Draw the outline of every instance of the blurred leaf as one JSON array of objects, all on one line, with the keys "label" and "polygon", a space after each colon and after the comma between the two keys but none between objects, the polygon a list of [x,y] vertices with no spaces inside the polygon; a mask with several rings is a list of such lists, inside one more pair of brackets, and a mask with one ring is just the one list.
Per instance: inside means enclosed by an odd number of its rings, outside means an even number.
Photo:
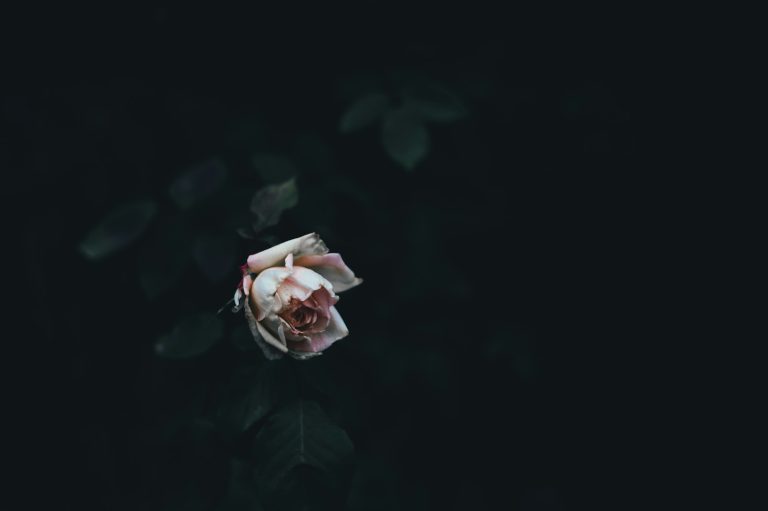
[{"label": "blurred leaf", "polygon": [[252,199],[250,209],[257,217],[257,221],[254,226],[254,230],[258,230],[275,225],[277,224],[283,211],[295,206],[298,202],[298,188],[297,190],[295,179],[293,178],[280,184],[272,185],[263,188],[257,192]]},{"label": "blurred leaf", "polygon": [[392,159],[409,170],[413,169],[427,155],[429,148],[429,134],[419,118],[414,112],[406,108],[400,108],[387,114],[382,125],[381,138],[383,146]]},{"label": "blurred leaf", "polygon": [[236,459],[230,459],[230,477],[227,491],[222,500],[216,508],[216,511],[261,511],[263,508],[259,502],[257,497],[255,485],[252,479],[252,474],[249,465]]},{"label": "blurred leaf", "polygon": [[282,486],[286,477],[294,468],[305,465],[318,469],[334,480],[342,468],[350,461],[353,454],[353,446],[345,431],[331,422],[317,403],[303,400],[299,400],[282,409],[270,417],[255,439],[255,459],[259,460],[257,468],[258,476],[267,488],[274,489]]},{"label": "blurred leaf", "polygon": [[149,298],[153,299],[169,289],[179,280],[191,263],[193,250],[193,239],[181,215],[162,222],[155,233],[151,242],[144,247],[139,259],[139,277],[142,287]]},{"label": "blurred leaf", "polygon": [[155,345],[155,350],[158,355],[167,358],[187,358],[199,355],[211,348],[222,336],[223,330],[221,323],[215,314],[206,312],[182,319],[172,332],[161,337]]},{"label": "blurred leaf", "polygon": [[236,269],[236,254],[237,246],[234,238],[229,236],[200,234],[195,243],[194,253],[197,264],[204,275],[212,282],[219,282]]},{"label": "blurred leaf", "polygon": [[228,172],[221,161],[215,159],[206,162],[187,171],[176,178],[170,186],[169,191],[171,197],[178,206],[182,209],[187,209],[197,204],[217,191],[223,185],[226,180]]},{"label": "blurred leaf", "polygon": [[125,247],[138,238],[145,230],[156,213],[157,207],[153,201],[143,200],[124,204],[114,209],[95,227],[91,230],[86,238],[79,247],[82,254],[89,259],[98,260],[112,253]]},{"label": "blurred leaf", "polygon": [[405,105],[424,121],[439,122],[450,122],[458,120],[466,116],[467,112],[466,107],[458,96],[441,84],[430,82],[423,82],[416,84],[412,84],[403,90]]},{"label": "blurred leaf", "polygon": [[382,93],[377,92],[373,92],[360,97],[349,106],[340,119],[339,130],[343,133],[348,133],[356,131],[372,124],[384,115],[390,107],[390,100],[388,96]]},{"label": "blurred leaf", "polygon": [[[285,361],[270,361],[257,368],[249,367],[242,370],[234,375],[227,388],[217,413],[217,419],[224,428],[235,433],[242,433],[251,427],[280,405],[294,400],[298,395],[298,389],[296,379]],[[251,343],[256,345],[251,337]]]},{"label": "blurred leaf", "polygon": [[271,184],[283,182],[297,176],[297,170],[294,164],[288,158],[268,153],[261,153],[253,156],[252,163],[262,179],[266,182]]}]

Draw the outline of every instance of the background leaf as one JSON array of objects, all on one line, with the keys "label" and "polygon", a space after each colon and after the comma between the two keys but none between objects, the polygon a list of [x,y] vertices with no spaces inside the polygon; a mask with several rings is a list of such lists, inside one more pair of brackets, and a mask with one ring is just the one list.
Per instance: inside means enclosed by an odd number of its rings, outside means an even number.
[{"label": "background leaf", "polygon": [[201,202],[220,189],[226,180],[228,173],[223,163],[217,159],[213,159],[195,167],[178,176],[171,184],[169,190],[170,195],[174,202],[182,209],[188,209]]},{"label": "background leaf", "polygon": [[223,330],[222,324],[215,314],[206,312],[182,319],[170,333],[161,337],[155,345],[155,352],[160,356],[167,358],[187,358],[199,355],[211,348],[222,336]]},{"label": "background leaf", "polygon": [[282,183],[268,186],[256,192],[251,202],[250,210],[258,217],[253,228],[257,231],[277,224],[283,211],[295,206],[298,202],[298,188],[297,190],[295,179],[292,178]]},{"label": "background leaf", "polygon": [[383,116],[390,107],[390,98],[385,94],[378,92],[373,92],[360,97],[351,104],[341,117],[339,125],[339,130],[343,133],[350,133],[368,126],[372,124]]},{"label": "background leaf", "polygon": [[422,122],[414,112],[406,108],[401,108],[388,113],[382,125],[381,140],[384,147],[390,157],[407,169],[413,169],[427,155],[429,148],[429,134]]},{"label": "background leaf", "polygon": [[338,472],[350,459],[353,453],[353,446],[345,431],[333,423],[317,403],[311,401],[299,400],[282,409],[271,417],[255,438],[255,459],[259,460],[257,471],[260,479],[271,489],[283,485],[284,479],[294,468],[305,464],[320,470],[333,479]]},{"label": "background leaf", "polygon": [[[234,373],[222,397],[222,404],[217,411],[217,420],[225,430],[236,433],[242,433],[250,428],[281,404],[291,402],[298,397],[297,381],[286,360],[279,360],[262,364],[258,367],[246,367]],[[252,338],[251,343],[256,346]]]},{"label": "background leaf", "polygon": [[153,201],[143,200],[125,204],[114,209],[95,227],[91,230],[85,239],[80,245],[80,251],[88,258],[94,260],[100,259],[127,246],[142,234],[157,211],[157,207]]}]

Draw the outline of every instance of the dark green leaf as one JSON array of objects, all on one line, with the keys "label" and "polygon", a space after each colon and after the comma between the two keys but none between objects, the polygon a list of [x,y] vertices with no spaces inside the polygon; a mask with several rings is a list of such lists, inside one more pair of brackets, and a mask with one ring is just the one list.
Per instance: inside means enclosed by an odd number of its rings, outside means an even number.
[{"label": "dark green leaf", "polygon": [[293,401],[298,394],[296,378],[285,361],[271,361],[255,369],[250,367],[234,374],[217,413],[217,419],[224,429],[236,433],[244,432],[282,404]]},{"label": "dark green leaf", "polygon": [[287,406],[271,416],[255,438],[256,455],[255,459],[259,460],[257,470],[260,480],[269,488],[273,489],[282,486],[286,477],[294,468],[304,465],[314,467],[333,479],[351,459],[353,452],[352,443],[344,430],[332,423],[317,403],[309,401],[299,400]]},{"label": "dark green leaf", "polygon": [[282,183],[268,186],[256,192],[251,202],[250,210],[258,217],[253,229],[257,231],[277,224],[283,211],[295,206],[298,202],[298,191],[295,180],[293,178]]},{"label": "dark green leaf", "polygon": [[221,338],[223,331],[222,324],[216,315],[212,313],[201,313],[201,314],[185,318],[168,334],[161,337],[155,345],[155,350],[158,355],[167,358],[186,358],[200,355],[209,349]]},{"label": "dark green leaf", "polygon": [[429,148],[429,134],[419,117],[412,110],[405,108],[401,108],[388,113],[382,125],[381,138],[384,148],[393,159],[407,169],[413,169],[427,155]]},{"label": "dark green leaf", "polygon": [[236,243],[234,238],[230,236],[225,236],[207,235],[203,234],[198,237],[195,244],[194,253],[197,264],[204,275],[212,282],[218,282],[222,280],[229,274],[236,270]]},{"label": "dark green leaf", "polygon": [[176,178],[170,186],[169,192],[171,197],[178,206],[182,209],[187,209],[195,205],[208,197],[217,191],[225,183],[227,176],[227,171],[222,162],[218,160],[211,160],[189,170]]},{"label": "dark green leaf", "polygon": [[359,130],[372,124],[383,116],[390,107],[390,100],[388,96],[382,93],[373,92],[365,95],[359,98],[351,104],[341,117],[340,121],[339,128],[342,133],[348,133]]},{"label": "dark green leaf", "polygon": [[143,200],[129,203],[118,207],[111,211],[97,226],[92,229],[86,238],[80,245],[80,251],[88,258],[92,260],[98,260],[112,253],[125,247],[138,238],[144,231],[156,213],[157,208],[154,202],[149,200]]}]

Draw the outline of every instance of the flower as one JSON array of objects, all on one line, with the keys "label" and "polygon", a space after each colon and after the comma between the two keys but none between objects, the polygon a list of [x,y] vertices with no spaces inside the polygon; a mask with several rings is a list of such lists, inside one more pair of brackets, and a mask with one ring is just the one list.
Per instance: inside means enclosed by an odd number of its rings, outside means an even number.
[{"label": "flower", "polygon": [[242,304],[252,334],[267,358],[275,359],[287,354],[295,358],[304,359],[318,355],[338,340],[347,336],[349,331],[334,305],[339,301],[337,294],[363,283],[346,265],[338,253],[329,253],[324,243],[315,232],[280,244],[248,257],[247,264],[243,266],[243,277],[234,298],[237,311]]}]

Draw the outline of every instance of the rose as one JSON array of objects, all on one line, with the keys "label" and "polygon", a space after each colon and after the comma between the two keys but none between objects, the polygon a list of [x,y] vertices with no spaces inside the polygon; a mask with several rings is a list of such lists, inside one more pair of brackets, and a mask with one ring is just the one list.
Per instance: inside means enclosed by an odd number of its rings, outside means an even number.
[{"label": "rose", "polygon": [[362,283],[346,265],[338,253],[329,253],[324,243],[316,233],[311,233],[249,256],[243,268],[243,278],[235,296],[236,309],[242,304],[252,334],[267,358],[275,359],[287,354],[295,358],[304,359],[318,355],[338,340],[348,335],[348,329],[335,307],[338,300],[337,292],[345,291]]}]

